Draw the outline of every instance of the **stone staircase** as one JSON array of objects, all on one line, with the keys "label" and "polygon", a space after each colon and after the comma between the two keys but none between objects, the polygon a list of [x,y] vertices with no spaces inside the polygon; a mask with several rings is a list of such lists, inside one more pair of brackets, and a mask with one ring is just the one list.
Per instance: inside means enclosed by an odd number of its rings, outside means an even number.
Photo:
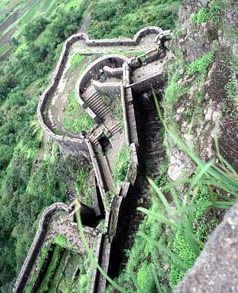
[{"label": "stone staircase", "polygon": [[[106,123],[109,121],[105,121],[106,126],[105,124],[106,130],[107,128],[110,133],[110,136],[114,136],[117,133],[123,130],[121,128],[120,122],[116,121],[118,122],[114,122]],[[90,140],[92,144],[96,147],[99,145],[98,138],[99,140],[100,135],[93,136],[95,135],[93,134],[92,133],[89,137]]]},{"label": "stone staircase", "polygon": [[109,130],[112,136],[116,134],[117,132],[121,131],[121,127],[120,122],[115,122]]},{"label": "stone staircase", "polygon": [[95,91],[89,97],[84,100],[87,105],[100,119],[104,120],[106,115],[110,112],[110,108],[103,103],[102,99],[99,94]]}]

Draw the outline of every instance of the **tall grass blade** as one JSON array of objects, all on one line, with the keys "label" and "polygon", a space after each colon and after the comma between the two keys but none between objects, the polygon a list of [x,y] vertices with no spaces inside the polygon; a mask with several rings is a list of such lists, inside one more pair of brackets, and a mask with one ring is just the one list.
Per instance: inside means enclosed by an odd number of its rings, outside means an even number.
[{"label": "tall grass blade", "polygon": [[81,219],[79,216],[78,221],[78,226],[80,234],[80,236],[87,252],[92,262],[97,268],[105,279],[112,285],[114,289],[118,290],[119,292],[126,293],[126,290],[125,290],[112,280],[101,267],[98,263],[94,256],[94,255],[88,244],[84,233],[82,224]]},{"label": "tall grass blade", "polygon": [[167,200],[164,195],[161,191],[159,187],[156,185],[152,179],[148,178],[148,180],[150,184],[159,197],[160,199],[167,211],[169,214],[171,211],[171,209]]},{"label": "tall grass blade", "polygon": [[183,261],[177,256],[169,249],[165,247],[165,246],[154,240],[153,240],[146,235],[145,233],[141,232],[140,231],[139,235],[151,244],[154,245],[157,249],[162,251],[164,253],[172,260],[173,264],[177,266],[180,269],[186,271],[190,266]]}]

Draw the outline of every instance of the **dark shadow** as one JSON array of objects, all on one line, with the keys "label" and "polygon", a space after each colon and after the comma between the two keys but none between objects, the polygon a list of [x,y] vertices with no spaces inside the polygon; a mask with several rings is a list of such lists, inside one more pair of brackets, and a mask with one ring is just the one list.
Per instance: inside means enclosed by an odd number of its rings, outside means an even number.
[{"label": "dark shadow", "polygon": [[108,149],[112,148],[111,144],[109,140],[106,136],[101,136],[103,137],[100,137],[98,141],[101,147],[104,154],[105,154]]}]

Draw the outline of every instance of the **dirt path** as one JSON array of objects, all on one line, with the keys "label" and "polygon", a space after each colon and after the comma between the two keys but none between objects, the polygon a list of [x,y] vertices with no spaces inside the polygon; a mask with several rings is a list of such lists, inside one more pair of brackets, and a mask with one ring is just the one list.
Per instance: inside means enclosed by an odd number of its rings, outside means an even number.
[{"label": "dirt path", "polygon": [[80,28],[79,32],[84,33],[86,33],[89,25],[91,21],[91,13],[89,12],[83,20],[83,21]]}]

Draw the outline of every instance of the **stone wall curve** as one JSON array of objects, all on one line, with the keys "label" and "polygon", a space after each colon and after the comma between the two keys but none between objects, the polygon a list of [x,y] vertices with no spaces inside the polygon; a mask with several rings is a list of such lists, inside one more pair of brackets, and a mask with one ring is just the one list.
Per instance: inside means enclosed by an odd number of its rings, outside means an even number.
[{"label": "stone wall curve", "polygon": [[[103,67],[108,65],[109,61],[109,59],[115,59],[119,61],[123,64],[123,63],[128,61],[129,60],[128,58],[117,54],[112,54],[114,55],[109,55],[101,57],[97,59],[88,66],[86,71],[82,74],[75,86],[75,88],[76,98],[80,105],[85,105],[84,107],[86,110],[87,106],[81,96],[81,91],[91,79],[91,76],[90,71],[96,70]],[[95,115],[96,115],[92,110],[90,111]],[[90,116],[94,119],[95,119],[91,114]]]},{"label": "stone wall curve", "polygon": [[88,151],[83,139],[77,138],[73,138],[55,134],[53,129],[51,129],[47,123],[44,118],[44,114],[46,107],[47,101],[50,95],[54,92],[58,85],[59,81],[62,76],[67,59],[68,61],[70,47],[77,41],[84,40],[87,46],[109,46],[113,45],[118,46],[130,46],[137,45],[143,37],[150,34],[155,33],[161,34],[163,31],[158,27],[152,26],[143,29],[137,32],[132,39],[101,40],[90,40],[87,34],[83,33],[74,34],[65,41],[60,57],[51,79],[51,83],[45,91],[40,98],[38,105],[37,111],[37,115],[41,126],[44,131],[55,141],[63,148],[69,152],[80,156],[84,156],[88,157]]},{"label": "stone wall curve", "polygon": [[55,203],[45,209],[40,217],[38,228],[31,246],[29,250],[26,258],[20,272],[18,276],[14,287],[13,290],[14,293],[19,293],[23,292],[23,290],[28,280],[28,277],[31,271],[44,241],[46,235],[48,223],[52,215],[56,212],[61,210],[69,213],[69,209],[67,205],[59,202],[60,203]]}]

